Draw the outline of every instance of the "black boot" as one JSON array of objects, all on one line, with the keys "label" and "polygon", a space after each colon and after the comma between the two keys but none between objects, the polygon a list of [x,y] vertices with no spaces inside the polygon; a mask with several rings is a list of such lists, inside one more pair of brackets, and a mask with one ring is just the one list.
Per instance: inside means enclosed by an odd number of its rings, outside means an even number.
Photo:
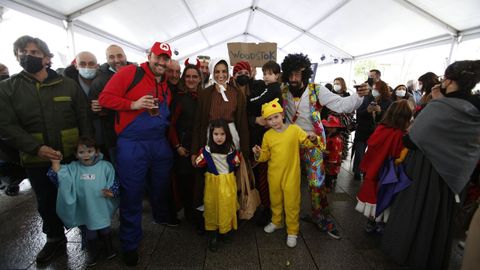
[{"label": "black boot", "polygon": [[100,255],[99,248],[100,242],[98,238],[97,239],[89,240],[87,242],[87,258],[86,263],[87,267],[92,267],[96,265]]},{"label": "black boot", "polygon": [[138,265],[139,259],[138,253],[136,249],[135,250],[129,251],[123,253],[123,259],[126,265],[130,267],[132,267]]},{"label": "black boot", "polygon": [[198,210],[194,210],[195,222],[196,231],[198,235],[203,235],[205,232],[205,226],[204,221],[203,212]]},{"label": "black boot", "polygon": [[224,234],[219,234],[220,236],[221,241],[225,243],[225,244],[229,244],[232,243],[232,234],[231,232],[231,231]]},{"label": "black boot", "polygon": [[215,252],[217,251],[218,247],[217,241],[218,243],[217,236],[217,232],[215,231],[210,231],[209,234],[208,247],[210,251]]},{"label": "black boot", "polygon": [[115,256],[116,258],[116,253],[113,247],[112,241],[111,232],[109,233],[104,235],[100,234],[100,237],[103,243],[105,250],[106,258],[109,260],[114,258]]}]

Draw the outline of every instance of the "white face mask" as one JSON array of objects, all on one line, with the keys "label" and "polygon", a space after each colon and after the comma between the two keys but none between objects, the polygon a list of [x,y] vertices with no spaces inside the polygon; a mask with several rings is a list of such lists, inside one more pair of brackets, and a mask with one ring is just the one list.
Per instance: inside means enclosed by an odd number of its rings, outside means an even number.
[{"label": "white face mask", "polygon": [[79,68],[79,75],[88,80],[95,78],[97,69],[85,68]]},{"label": "white face mask", "polygon": [[396,96],[400,97],[404,97],[406,95],[406,91],[404,90],[396,90]]},{"label": "white face mask", "polygon": [[341,92],[341,85],[337,84],[334,84],[333,87],[334,91],[338,93],[339,92]]},{"label": "white face mask", "polygon": [[378,91],[379,90],[373,89],[372,92],[372,96],[374,97],[378,97],[380,95]]}]

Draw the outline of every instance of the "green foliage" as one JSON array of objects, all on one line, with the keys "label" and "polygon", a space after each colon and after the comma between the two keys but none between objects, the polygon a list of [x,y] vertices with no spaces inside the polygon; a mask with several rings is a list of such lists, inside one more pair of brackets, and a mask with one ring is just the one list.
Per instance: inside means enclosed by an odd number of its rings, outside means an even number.
[{"label": "green foliage", "polygon": [[354,80],[355,80],[357,84],[363,83],[367,78],[370,70],[373,69],[378,69],[378,65],[377,61],[369,59],[367,59],[363,60],[355,61],[354,72]]}]

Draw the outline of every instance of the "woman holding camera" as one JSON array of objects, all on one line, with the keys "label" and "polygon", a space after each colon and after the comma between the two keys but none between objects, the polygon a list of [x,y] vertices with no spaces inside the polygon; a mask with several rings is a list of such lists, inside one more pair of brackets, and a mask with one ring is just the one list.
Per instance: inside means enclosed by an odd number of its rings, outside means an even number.
[{"label": "woman holding camera", "polygon": [[367,140],[373,132],[377,124],[381,121],[383,114],[391,104],[390,94],[386,83],[382,81],[378,81],[373,84],[371,95],[364,97],[362,105],[358,108],[356,113],[357,125],[353,147],[354,155],[353,167],[354,177],[355,180],[361,180],[361,174],[359,169],[359,165],[364,155],[367,145]]}]

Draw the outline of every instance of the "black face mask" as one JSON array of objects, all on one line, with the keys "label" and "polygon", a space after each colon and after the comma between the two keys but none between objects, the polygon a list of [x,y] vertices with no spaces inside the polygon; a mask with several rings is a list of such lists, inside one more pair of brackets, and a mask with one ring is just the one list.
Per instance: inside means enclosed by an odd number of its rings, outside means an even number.
[{"label": "black face mask", "polygon": [[374,83],[374,81],[372,77],[369,77],[367,80],[368,85],[372,87]]},{"label": "black face mask", "polygon": [[2,81],[9,78],[10,76],[6,74],[2,74],[1,76],[0,74],[0,81]]},{"label": "black face mask", "polygon": [[27,56],[22,56],[20,59],[20,64],[25,71],[29,73],[34,74],[42,70],[44,66],[43,65],[43,58],[29,55],[25,55]]},{"label": "black face mask", "polygon": [[249,77],[246,75],[241,75],[236,78],[236,80],[237,84],[241,86],[243,86],[247,85],[249,81]]},{"label": "black face mask", "polygon": [[440,85],[440,91],[444,97],[446,94],[446,92],[447,88],[445,87],[444,86],[442,82]]}]

